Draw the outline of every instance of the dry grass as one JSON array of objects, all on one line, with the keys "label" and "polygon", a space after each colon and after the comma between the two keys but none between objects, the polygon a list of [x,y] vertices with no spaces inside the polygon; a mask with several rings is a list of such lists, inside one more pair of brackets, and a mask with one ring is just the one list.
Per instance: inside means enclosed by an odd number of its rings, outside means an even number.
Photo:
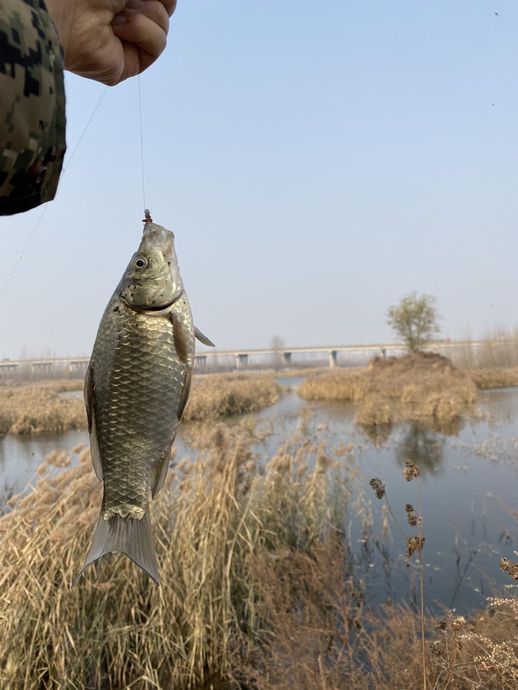
[{"label": "dry grass", "polygon": [[184,414],[184,421],[202,421],[223,419],[232,416],[257,411],[276,402],[280,396],[281,386],[275,382],[274,378],[270,375],[222,374],[215,374],[194,378],[190,399]]},{"label": "dry grass", "polygon": [[299,392],[303,398],[313,400],[347,400],[357,404],[356,422],[364,426],[388,426],[399,421],[430,421],[446,432],[448,425],[454,423],[477,399],[476,386],[467,374],[457,369],[448,359],[433,353],[415,353],[399,358],[373,359],[367,369],[335,371],[309,378],[300,385]]},{"label": "dry grass", "polygon": [[518,367],[518,327],[513,329],[498,328],[488,332],[481,342],[473,342],[468,339],[462,347],[455,347],[452,351],[452,359],[456,366],[466,369],[508,369]]},{"label": "dry grass", "polygon": [[[238,432],[219,424],[207,445],[212,448],[192,463],[183,462],[173,468],[168,486],[153,507],[154,527],[163,586],[156,588],[123,556],[106,559],[70,588],[85,553],[100,501],[100,486],[93,476],[87,449],[77,448],[79,463],[55,476],[45,476],[30,496],[11,500],[11,512],[0,519],[0,687],[12,690],[129,690],[342,690],[415,690],[422,685],[421,617],[406,607],[385,606],[375,612],[364,612],[362,592],[351,575],[351,563],[344,528],[357,470],[349,452],[338,461],[305,442],[285,446],[262,467],[252,455]],[[432,690],[512,690],[518,686],[518,599],[492,600],[488,609],[467,622],[446,612],[443,622],[427,617],[425,650],[426,686]],[[47,457],[47,465],[67,465],[68,459],[58,454]]]},{"label": "dry grass", "polygon": [[0,434],[10,433],[21,434],[48,432],[61,433],[68,430],[85,428],[86,422],[83,400],[69,398],[64,400],[58,396],[61,392],[80,389],[83,383],[79,381],[66,381],[27,386],[21,386],[0,389]]},{"label": "dry grass", "polygon": [[518,365],[511,367],[501,367],[489,368],[469,369],[467,372],[479,389],[488,389],[518,386]]},{"label": "dry grass", "polygon": [[74,588],[70,586],[86,554],[90,534],[99,508],[100,486],[94,477],[86,450],[81,451],[78,465],[42,479],[30,496],[11,501],[12,509],[0,521],[0,687],[12,689],[56,688],[85,689],[161,688],[179,690],[201,686],[211,679],[234,678],[254,639],[265,640],[271,623],[262,583],[264,564],[276,564],[275,573],[293,560],[294,569],[312,567],[318,577],[318,567],[310,564],[327,552],[326,565],[337,558],[340,577],[348,568],[341,530],[347,512],[349,480],[353,467],[343,463],[339,466],[316,447],[285,448],[261,468],[241,441],[222,425],[213,434],[211,449],[191,464],[175,467],[168,487],[153,506],[154,527],[162,582],[160,589],[152,584],[125,557],[113,557],[91,569]]},{"label": "dry grass", "polygon": [[[69,429],[86,429],[86,415],[82,398],[60,398],[60,392],[82,389],[82,380],[71,381],[45,382],[35,385],[0,388],[0,434],[31,434],[45,432],[61,433]],[[185,421],[217,420],[239,414],[256,411],[275,402],[280,395],[280,387],[271,376],[235,375],[212,375],[195,378],[190,400],[184,416]]]}]

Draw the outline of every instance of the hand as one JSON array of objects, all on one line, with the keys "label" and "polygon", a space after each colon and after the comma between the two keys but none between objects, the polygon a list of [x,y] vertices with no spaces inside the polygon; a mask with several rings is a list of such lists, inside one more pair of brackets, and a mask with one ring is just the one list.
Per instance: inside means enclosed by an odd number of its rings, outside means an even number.
[{"label": "hand", "polygon": [[176,0],[46,0],[47,8],[56,26],[61,44],[64,50],[66,69],[79,75],[99,81],[108,85],[114,85],[143,71],[153,63],[164,50],[169,26],[169,18],[176,8]]}]

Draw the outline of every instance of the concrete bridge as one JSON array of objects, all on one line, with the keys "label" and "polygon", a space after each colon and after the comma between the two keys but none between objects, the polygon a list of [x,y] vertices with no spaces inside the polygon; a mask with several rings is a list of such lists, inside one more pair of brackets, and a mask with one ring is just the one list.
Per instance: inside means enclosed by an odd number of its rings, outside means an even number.
[{"label": "concrete bridge", "polygon": [[[203,349],[195,354],[195,370],[199,372],[238,370],[272,369],[327,366],[332,367],[346,367],[363,366],[374,356],[392,356],[401,354],[406,350],[402,344],[387,343],[374,344],[337,345],[310,347],[298,346],[298,347],[221,350]],[[66,377],[80,377],[84,375],[89,361],[88,357],[15,360],[0,360],[0,377],[9,378],[16,376],[26,376],[31,378]],[[450,356],[466,348],[477,349],[483,345],[487,345],[487,341],[438,341],[430,345],[430,349]]]}]

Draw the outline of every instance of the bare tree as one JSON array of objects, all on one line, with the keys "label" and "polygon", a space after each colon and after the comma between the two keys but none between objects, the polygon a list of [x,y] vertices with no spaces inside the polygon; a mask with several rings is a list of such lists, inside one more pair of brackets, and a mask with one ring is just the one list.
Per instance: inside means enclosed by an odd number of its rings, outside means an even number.
[{"label": "bare tree", "polygon": [[270,346],[272,351],[272,365],[275,370],[281,369],[283,365],[283,352],[285,348],[285,344],[283,339],[278,335],[272,337]]},{"label": "bare tree", "polygon": [[387,321],[397,337],[401,338],[410,351],[417,351],[427,344],[440,330],[438,323],[439,316],[435,305],[436,299],[430,295],[418,295],[415,291],[404,297],[397,305],[391,306],[387,312]]}]

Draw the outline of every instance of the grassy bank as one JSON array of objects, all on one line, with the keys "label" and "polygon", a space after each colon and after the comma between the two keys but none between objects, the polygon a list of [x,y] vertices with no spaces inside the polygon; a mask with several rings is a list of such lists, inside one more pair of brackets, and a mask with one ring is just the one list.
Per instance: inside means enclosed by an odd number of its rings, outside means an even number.
[{"label": "grassy bank", "polygon": [[363,426],[386,425],[402,421],[429,421],[441,425],[451,424],[473,405],[477,397],[476,387],[470,376],[453,366],[448,359],[433,353],[414,353],[401,358],[374,359],[366,369],[356,370],[336,370],[306,379],[299,388],[299,394],[307,400],[341,400],[354,402],[357,406],[356,421]]},{"label": "grassy bank", "polygon": [[[70,587],[83,560],[100,502],[100,486],[93,476],[87,451],[79,449],[79,464],[54,477],[45,477],[30,496],[11,501],[12,511],[0,519],[0,687],[12,690],[58,689],[107,690],[315,690],[419,690],[423,685],[419,616],[405,607],[386,606],[374,613],[364,610],[362,589],[353,578],[345,527],[355,488],[357,469],[350,452],[336,460],[308,442],[285,446],[261,468],[239,435],[222,424],[212,432],[210,449],[191,464],[177,465],[152,510],[162,584],[158,589],[126,559],[117,555],[92,568],[75,586]],[[446,611],[441,621],[426,617],[425,674],[427,690],[510,690],[517,687],[518,601],[491,601],[490,608],[467,622]]]},{"label": "grassy bank", "polygon": [[[82,389],[82,381],[76,381],[46,382],[41,384],[6,388],[0,388],[0,433],[25,434],[48,432],[61,433],[68,430],[86,428],[86,417],[83,400],[79,398],[61,398],[61,392]],[[271,376],[221,375],[211,375],[202,377],[195,377],[190,400],[183,418],[187,421],[212,421],[243,413],[256,411],[275,402],[280,395],[280,388]]]}]

